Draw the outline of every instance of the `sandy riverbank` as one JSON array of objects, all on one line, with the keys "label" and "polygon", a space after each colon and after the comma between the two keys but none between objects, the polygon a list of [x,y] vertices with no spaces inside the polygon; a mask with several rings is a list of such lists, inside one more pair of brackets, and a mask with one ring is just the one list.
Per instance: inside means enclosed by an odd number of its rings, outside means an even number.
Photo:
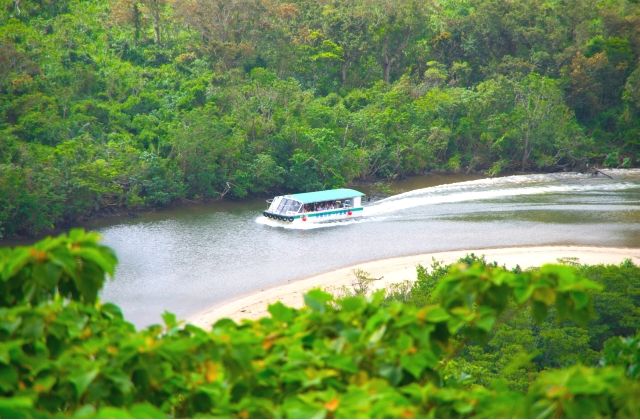
[{"label": "sandy riverbank", "polygon": [[251,294],[216,305],[189,318],[187,322],[206,328],[220,318],[230,318],[236,320],[260,318],[268,314],[267,307],[272,303],[280,301],[289,306],[302,307],[304,292],[314,288],[322,288],[331,292],[338,292],[344,287],[350,288],[355,277],[354,270],[359,269],[366,271],[370,276],[379,280],[373,282],[372,289],[385,288],[392,284],[400,283],[406,280],[412,281],[416,279],[416,265],[429,267],[433,259],[447,263],[451,263],[468,254],[484,255],[488,261],[495,261],[508,267],[519,265],[523,268],[533,267],[555,262],[560,258],[576,259],[582,264],[617,264],[628,258],[636,264],[640,264],[640,248],[617,248],[570,246],[537,246],[535,247],[523,247],[465,250],[431,253],[366,262],[328,272]]}]

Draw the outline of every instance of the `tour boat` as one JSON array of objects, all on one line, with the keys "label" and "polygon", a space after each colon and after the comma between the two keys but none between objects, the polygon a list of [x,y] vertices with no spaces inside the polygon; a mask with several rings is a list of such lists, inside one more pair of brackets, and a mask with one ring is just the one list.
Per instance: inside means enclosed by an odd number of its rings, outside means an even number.
[{"label": "tour boat", "polygon": [[277,196],[271,200],[267,200],[270,204],[269,208],[262,213],[265,217],[287,223],[313,223],[351,219],[363,215],[362,199],[363,193],[352,189],[341,188],[336,189]]}]

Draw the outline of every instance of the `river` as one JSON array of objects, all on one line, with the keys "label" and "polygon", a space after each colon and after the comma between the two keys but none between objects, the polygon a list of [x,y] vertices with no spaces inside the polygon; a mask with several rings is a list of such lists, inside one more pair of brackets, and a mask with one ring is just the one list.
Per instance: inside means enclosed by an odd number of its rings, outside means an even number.
[{"label": "river", "polygon": [[219,203],[145,214],[138,218],[119,221],[99,228],[106,244],[114,248],[119,258],[119,265],[114,279],[108,283],[102,295],[103,301],[112,301],[121,306],[127,318],[139,326],[160,322],[162,312],[168,310],[183,319],[212,305],[235,297],[345,266],[376,259],[430,252],[474,248],[557,244],[626,247],[640,247],[640,169],[607,171],[614,178],[573,173],[525,175],[478,179],[449,176],[432,176],[418,177],[391,185],[386,198],[375,198],[366,204],[364,217],[354,221],[309,225],[299,228],[273,226],[271,221],[260,215],[266,204],[263,200],[238,203]]}]

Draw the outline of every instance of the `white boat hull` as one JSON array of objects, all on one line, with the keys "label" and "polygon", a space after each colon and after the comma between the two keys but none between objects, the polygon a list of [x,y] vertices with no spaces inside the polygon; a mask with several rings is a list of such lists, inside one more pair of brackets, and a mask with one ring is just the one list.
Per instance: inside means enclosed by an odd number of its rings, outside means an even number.
[{"label": "white boat hull", "polygon": [[282,215],[271,213],[266,210],[263,214],[264,216],[275,221],[280,222],[284,225],[297,224],[320,223],[336,221],[349,220],[362,216],[364,208],[360,207],[361,208],[336,209],[292,215]]}]

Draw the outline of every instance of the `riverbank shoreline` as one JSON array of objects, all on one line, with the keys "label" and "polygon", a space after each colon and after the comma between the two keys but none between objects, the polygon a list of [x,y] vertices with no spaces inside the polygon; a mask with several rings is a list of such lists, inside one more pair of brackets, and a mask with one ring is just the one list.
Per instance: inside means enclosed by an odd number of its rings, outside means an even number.
[{"label": "riverbank shoreline", "polygon": [[560,259],[567,259],[583,264],[618,264],[627,259],[640,265],[640,248],[623,248],[584,246],[553,246],[540,246],[470,249],[420,254],[371,261],[348,266],[256,292],[216,304],[188,318],[188,323],[204,328],[208,328],[219,319],[228,318],[238,321],[245,319],[257,319],[269,314],[267,310],[269,305],[278,301],[293,307],[302,307],[304,293],[315,288],[321,288],[332,293],[341,293],[345,288],[350,289],[355,278],[354,270],[362,270],[375,279],[370,286],[371,290],[382,289],[407,281],[412,282],[416,280],[416,266],[421,265],[429,268],[434,260],[446,264],[450,264],[471,253],[477,256],[484,256],[488,262],[496,262],[509,268],[519,265],[523,269],[556,262]]},{"label": "riverbank shoreline", "polygon": [[[74,228],[82,228],[86,230],[97,230],[117,223],[130,223],[143,218],[151,216],[163,217],[174,212],[202,209],[215,209],[224,210],[253,203],[259,203],[264,204],[264,200],[273,197],[269,194],[261,193],[248,197],[240,198],[210,197],[195,199],[179,198],[164,206],[131,207],[121,206],[102,208],[87,217],[65,222],[60,222],[52,228],[40,231],[36,234],[28,235],[23,234],[6,236],[0,235],[0,247],[26,246],[48,237],[63,234]],[[361,189],[369,196],[376,199],[383,199],[395,194],[399,194],[413,189],[445,185],[458,182],[477,180],[485,178],[499,178],[518,175],[538,175],[567,173],[567,171],[536,171],[530,172],[512,171],[493,176],[482,170],[466,171],[442,171],[434,170],[423,173],[404,176],[394,179],[366,179],[353,181],[346,187]],[[610,176],[601,170],[591,171],[585,171],[575,167],[573,171],[586,175],[599,176],[598,172],[604,176]],[[630,168],[625,171],[640,170],[640,168]],[[609,172],[617,169],[604,169]]]},{"label": "riverbank shoreline", "polygon": [[[103,208],[84,218],[58,223],[55,227],[43,230],[33,235],[22,235],[0,236],[0,247],[26,246],[48,237],[55,236],[66,233],[73,228],[82,228],[86,230],[96,230],[119,223],[131,223],[137,220],[152,217],[162,218],[175,212],[195,210],[227,210],[260,202],[260,212],[267,206],[266,200],[272,198],[274,194],[260,193],[248,197],[240,198],[210,197],[195,199],[179,198],[164,206],[130,207],[122,206]],[[382,199],[394,194],[405,192],[411,189],[411,181],[418,182],[420,188],[443,185],[457,182],[481,179],[489,176],[483,171],[474,171],[465,173],[453,171],[432,171],[424,173],[406,176],[396,179],[365,179],[349,183],[346,187],[366,190],[366,194],[378,199]],[[504,176],[520,174],[515,172],[499,175]],[[548,172],[533,172],[530,174],[543,174]],[[284,194],[288,192],[284,190],[275,194]],[[389,187],[393,184],[397,184],[395,188]]]}]

